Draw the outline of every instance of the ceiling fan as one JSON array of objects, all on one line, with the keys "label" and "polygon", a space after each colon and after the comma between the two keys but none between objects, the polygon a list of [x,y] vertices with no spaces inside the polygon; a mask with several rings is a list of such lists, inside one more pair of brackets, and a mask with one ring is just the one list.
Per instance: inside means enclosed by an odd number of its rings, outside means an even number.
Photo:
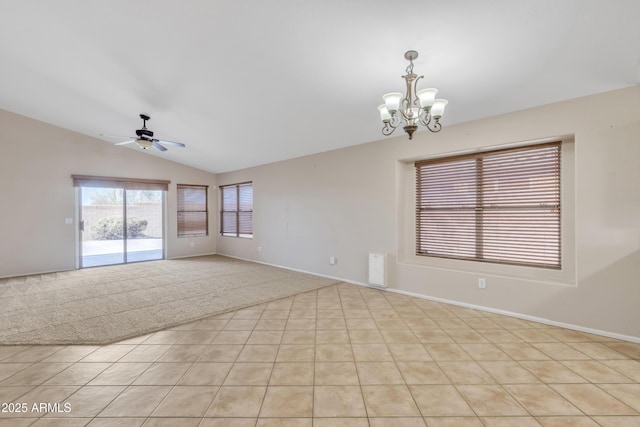
[{"label": "ceiling fan", "polygon": [[135,142],[140,148],[145,149],[153,147],[161,151],[165,151],[168,149],[160,143],[178,147],[185,147],[185,144],[171,141],[157,139],[153,138],[154,132],[146,128],[146,122],[150,120],[150,116],[144,114],[140,114],[140,118],[143,120],[143,124],[142,128],[135,131],[137,136],[133,137],[100,134],[103,136],[113,138],[130,138],[126,141],[113,144],[116,145],[123,145]]}]

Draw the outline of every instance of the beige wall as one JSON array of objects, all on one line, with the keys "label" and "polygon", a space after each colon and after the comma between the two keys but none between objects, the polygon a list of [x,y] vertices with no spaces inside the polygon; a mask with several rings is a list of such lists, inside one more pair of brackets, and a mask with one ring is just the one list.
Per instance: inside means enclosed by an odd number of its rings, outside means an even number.
[{"label": "beige wall", "polygon": [[[361,283],[367,283],[368,252],[386,252],[389,256],[389,288],[551,321],[640,340],[640,87],[634,87],[444,128],[440,134],[418,133],[411,142],[400,130],[398,137],[349,148],[218,175],[218,185],[251,180],[254,184],[254,239],[218,237],[217,249],[219,253],[307,271]],[[563,152],[563,271],[559,272],[458,261],[418,258],[412,255],[411,241],[414,229],[411,213],[412,194],[411,160],[532,141],[561,139],[566,142]],[[477,289],[477,277],[487,278],[487,289]],[[337,265],[329,265],[329,256],[338,257]]]},{"label": "beige wall", "polygon": [[[210,208],[214,219],[217,208],[215,185],[215,175],[165,160],[146,153],[112,145],[96,139],[5,111],[0,110],[0,217],[1,231],[0,254],[0,277],[73,269],[76,265],[76,221],[77,211],[75,193],[71,178],[71,174],[79,174],[171,180],[167,197],[166,237],[167,257],[171,258],[216,252],[215,225],[208,237],[177,239],[176,234],[176,184],[210,184]],[[64,218],[73,218],[74,224],[66,226]]]}]

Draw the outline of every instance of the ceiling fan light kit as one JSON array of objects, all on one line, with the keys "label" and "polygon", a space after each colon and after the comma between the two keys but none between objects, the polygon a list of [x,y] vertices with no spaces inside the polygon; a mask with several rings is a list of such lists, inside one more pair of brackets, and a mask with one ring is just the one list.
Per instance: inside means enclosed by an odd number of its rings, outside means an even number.
[{"label": "ceiling fan light kit", "polygon": [[[154,132],[146,128],[146,122],[150,120],[150,116],[145,114],[140,114],[140,117],[143,121],[143,128],[136,130],[136,137],[127,137],[131,140],[117,143],[114,145],[125,145],[134,142],[141,148],[145,150],[151,147],[153,147],[161,151],[167,151],[167,148],[162,145],[163,144],[179,147],[185,147],[185,144],[181,143],[153,138]],[[101,136],[113,137],[115,136],[103,135]],[[121,138],[116,136],[114,137]]]},{"label": "ceiling fan light kit", "polygon": [[404,124],[403,128],[411,140],[414,132],[422,125],[432,132],[439,132],[441,128],[440,120],[448,101],[444,99],[435,99],[438,89],[432,88],[417,90],[417,82],[425,76],[419,76],[413,72],[413,60],[419,56],[417,51],[411,50],[406,52],[404,56],[410,63],[406,70],[406,74],[401,77],[405,79],[406,87],[406,94],[394,92],[383,95],[384,104],[377,106],[383,123],[382,133],[386,136],[391,135],[399,125]]}]

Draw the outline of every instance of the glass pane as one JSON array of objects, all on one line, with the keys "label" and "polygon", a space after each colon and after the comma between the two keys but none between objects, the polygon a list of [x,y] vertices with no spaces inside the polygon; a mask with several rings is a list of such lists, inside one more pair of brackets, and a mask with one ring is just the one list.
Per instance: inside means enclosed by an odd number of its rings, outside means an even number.
[{"label": "glass pane", "polygon": [[127,262],[131,262],[151,260],[163,259],[163,212],[162,205],[163,191],[157,190],[126,190],[126,212]]},{"label": "glass pane", "polygon": [[84,223],[84,230],[81,234],[81,267],[88,267],[124,263],[123,210],[123,201],[124,193],[122,189],[110,188],[99,188],[81,187],[81,219]]},{"label": "glass pane", "polygon": [[223,207],[222,208],[223,211],[233,211],[237,210],[237,186],[229,186],[227,187],[223,187],[222,190]]}]

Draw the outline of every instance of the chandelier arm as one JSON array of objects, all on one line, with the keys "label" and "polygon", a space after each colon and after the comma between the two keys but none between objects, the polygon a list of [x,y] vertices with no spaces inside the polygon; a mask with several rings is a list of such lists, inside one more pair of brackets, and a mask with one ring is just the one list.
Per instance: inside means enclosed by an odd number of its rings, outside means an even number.
[{"label": "chandelier arm", "polygon": [[420,79],[424,78],[423,74],[422,76],[418,76],[413,82],[413,92],[412,92],[415,99],[414,99],[412,105],[418,107],[419,105],[419,100],[417,96],[417,84]]},{"label": "chandelier arm", "polygon": [[438,119],[434,119],[434,120],[432,123],[432,124],[426,126],[431,132],[436,133],[440,131],[442,127]]},{"label": "chandelier arm", "polygon": [[425,111],[425,115],[421,117],[419,123],[426,127],[429,127],[432,117],[427,110],[423,110]]},{"label": "chandelier arm", "polygon": [[386,136],[388,136],[390,135],[394,132],[397,127],[398,126],[391,126],[389,122],[385,122],[383,127],[382,130],[382,134]]}]

